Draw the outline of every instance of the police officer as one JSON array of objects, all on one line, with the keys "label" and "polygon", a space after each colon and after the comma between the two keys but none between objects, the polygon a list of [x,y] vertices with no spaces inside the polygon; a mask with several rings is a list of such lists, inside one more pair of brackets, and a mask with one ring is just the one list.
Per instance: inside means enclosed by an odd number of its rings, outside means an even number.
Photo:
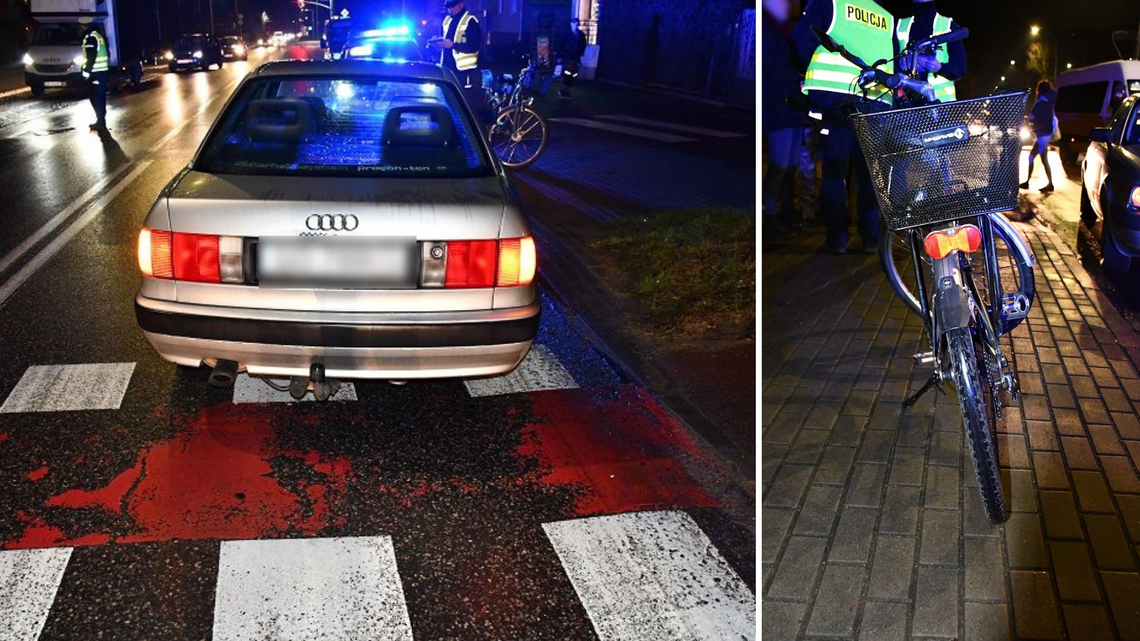
[{"label": "police officer", "polygon": [[[860,70],[838,55],[829,52],[821,46],[811,27],[818,27],[867,63],[894,58],[895,45],[893,17],[873,0],[809,0],[803,17],[794,28],[792,36],[797,58],[805,69],[804,92],[808,95],[809,115],[820,121],[820,137],[818,151],[822,164],[822,181],[819,198],[819,210],[827,227],[826,239],[821,251],[837,254],[847,253],[850,218],[847,202],[847,178],[853,168],[858,184],[858,229],[862,241],[861,252],[870,253],[877,251],[879,227],[879,211],[872,181],[849,118],[851,97],[862,93],[856,82]],[[886,109],[891,103],[891,94],[885,87],[872,86],[867,94],[874,104]]]},{"label": "police officer", "polygon": [[[966,71],[966,57],[964,43],[960,40],[939,47],[934,55],[926,54],[920,55],[916,67],[919,72],[919,79],[930,82],[938,100],[945,102],[956,100],[955,82],[963,77]],[[909,43],[918,41],[955,30],[960,27],[952,19],[939,14],[933,0],[913,0],[912,5],[912,17],[899,19],[896,32],[898,45],[900,49]]]},{"label": "police officer", "polygon": [[85,55],[85,61],[82,71],[83,77],[90,82],[90,100],[96,116],[96,121],[89,126],[93,130],[103,131],[107,129],[106,122],[107,84],[109,66],[109,56],[106,38],[95,24],[90,24],[87,29],[83,39],[83,48]]},{"label": "police officer", "polygon": [[479,51],[482,38],[480,24],[474,15],[466,10],[464,0],[446,0],[445,4],[448,14],[442,22],[442,33],[440,37],[432,38],[429,42],[442,50],[441,65],[454,71],[465,87],[471,88],[473,73],[478,66]]}]

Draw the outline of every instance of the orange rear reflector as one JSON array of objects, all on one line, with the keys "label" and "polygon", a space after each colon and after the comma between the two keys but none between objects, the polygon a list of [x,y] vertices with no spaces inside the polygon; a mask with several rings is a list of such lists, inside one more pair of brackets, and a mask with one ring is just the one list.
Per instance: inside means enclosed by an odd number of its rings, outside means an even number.
[{"label": "orange rear reflector", "polygon": [[955,250],[969,253],[978,249],[982,242],[982,233],[975,225],[968,224],[957,227],[932,232],[926,236],[924,243],[925,250],[932,258],[941,259],[948,255]]}]

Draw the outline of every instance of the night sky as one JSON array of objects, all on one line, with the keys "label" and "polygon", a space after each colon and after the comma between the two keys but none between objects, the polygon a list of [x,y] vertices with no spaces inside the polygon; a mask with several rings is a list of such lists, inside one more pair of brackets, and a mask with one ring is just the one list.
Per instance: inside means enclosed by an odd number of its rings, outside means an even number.
[{"label": "night sky", "polygon": [[[1115,30],[1127,30],[1133,39],[1140,24],[1140,0],[935,0],[940,13],[952,17],[961,25],[970,29],[971,35],[965,42],[968,61],[968,73],[960,85],[959,95],[973,96],[985,93],[1000,81],[1000,76],[1007,76],[1006,84],[1027,85],[1025,71],[1026,49],[1031,40],[1030,27],[1037,24],[1043,30],[1052,32],[1057,41],[1059,69],[1064,70],[1067,62],[1077,67],[1118,58],[1109,36]],[[911,2],[896,0],[878,0],[883,7],[900,17],[909,13]],[[1127,57],[1133,55],[1135,40],[1122,38],[1121,47]],[[1009,66],[1010,59],[1017,61],[1017,68]],[[1038,35],[1048,41],[1047,34]],[[1029,75],[1030,83],[1036,77]]]}]

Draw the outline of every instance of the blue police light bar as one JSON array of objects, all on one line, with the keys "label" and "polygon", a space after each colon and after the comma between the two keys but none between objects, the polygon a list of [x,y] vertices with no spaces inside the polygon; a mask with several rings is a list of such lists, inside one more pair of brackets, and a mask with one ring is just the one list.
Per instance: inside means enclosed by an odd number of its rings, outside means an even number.
[{"label": "blue police light bar", "polygon": [[409,23],[401,21],[397,23],[389,23],[378,29],[369,30],[362,33],[361,36],[367,38],[374,38],[382,40],[404,40],[409,39],[413,34]]}]

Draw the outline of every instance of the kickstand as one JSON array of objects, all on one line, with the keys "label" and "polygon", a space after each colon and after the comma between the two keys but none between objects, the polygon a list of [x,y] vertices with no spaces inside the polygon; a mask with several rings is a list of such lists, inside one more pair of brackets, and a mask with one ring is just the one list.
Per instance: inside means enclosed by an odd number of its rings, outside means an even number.
[{"label": "kickstand", "polygon": [[941,387],[939,383],[940,381],[938,375],[934,374],[916,393],[902,401],[904,411],[914,406],[922,395],[932,388],[937,389],[943,396],[945,392]]}]

